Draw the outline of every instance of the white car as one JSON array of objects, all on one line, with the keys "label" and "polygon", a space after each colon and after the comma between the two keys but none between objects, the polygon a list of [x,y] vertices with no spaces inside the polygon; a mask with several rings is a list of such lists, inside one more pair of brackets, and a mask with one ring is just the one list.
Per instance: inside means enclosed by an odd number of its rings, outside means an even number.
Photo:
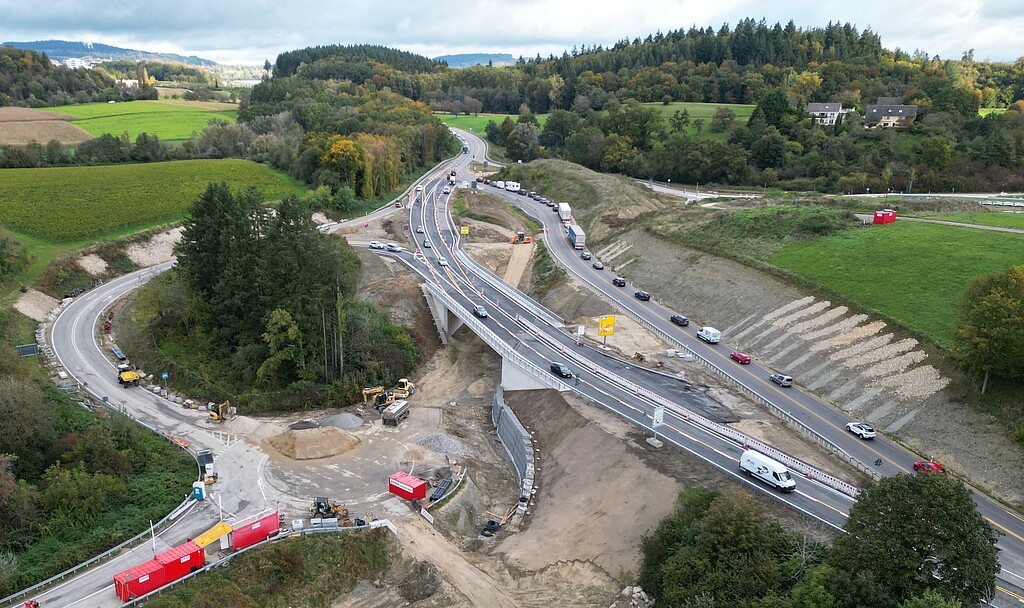
[{"label": "white car", "polygon": [[856,435],[860,438],[865,440],[868,439],[872,439],[876,437],[876,432],[872,427],[866,424],[858,422],[851,422],[846,424],[846,430]]},{"label": "white car", "polygon": [[387,251],[392,252],[398,252],[402,251],[402,247],[395,243],[388,243],[386,246]]},{"label": "white car", "polygon": [[417,192],[421,192],[424,190],[424,186],[421,184],[416,186],[416,190]]},{"label": "white car", "polygon": [[439,266],[446,267],[450,265],[445,257],[439,257],[438,262]]},{"label": "white car", "polygon": [[374,240],[369,243],[369,248],[372,249],[378,249],[382,250],[385,249],[385,245],[383,243]]},{"label": "white car", "polygon": [[445,186],[442,191],[443,194],[448,194],[452,191],[451,190],[450,186]]}]

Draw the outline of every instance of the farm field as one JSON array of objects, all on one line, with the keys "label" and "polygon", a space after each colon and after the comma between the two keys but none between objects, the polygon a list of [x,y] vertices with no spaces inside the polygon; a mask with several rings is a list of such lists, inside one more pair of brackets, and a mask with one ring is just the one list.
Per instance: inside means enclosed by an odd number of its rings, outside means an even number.
[{"label": "farm field", "polygon": [[26,145],[33,140],[44,145],[54,139],[66,145],[74,145],[92,138],[91,134],[68,122],[72,117],[52,112],[43,112],[32,109],[16,107],[0,107],[0,145]]},{"label": "farm field", "polygon": [[[482,136],[488,122],[492,120],[500,125],[507,116],[514,121],[519,117],[516,115],[492,114],[480,114],[476,116],[463,114],[458,116],[453,116],[449,114],[435,112],[434,114],[444,123],[449,126],[464,129]],[[538,114],[536,117],[542,129],[547,119],[547,114]]]},{"label": "farm field", "polygon": [[224,181],[239,189],[252,185],[263,191],[268,201],[291,193],[300,194],[305,190],[290,178],[259,164],[242,160],[194,160],[132,165],[28,169],[5,169],[0,184],[0,223],[13,231],[28,234],[50,242],[74,241],[130,229],[141,229],[158,223],[180,219],[192,201],[202,193],[210,181]]},{"label": "farm field", "polygon": [[786,245],[768,258],[770,262],[842,294],[868,309],[879,311],[924,334],[940,344],[948,346],[957,320],[957,301],[973,276],[1002,271],[1021,262],[1020,252],[1024,249],[1024,235],[914,222],[898,222],[890,225],[851,229],[832,236]]},{"label": "farm field", "polygon": [[72,124],[83,129],[95,137],[105,134],[119,135],[127,131],[132,141],[140,133],[156,134],[163,141],[180,141],[189,139],[194,131],[199,132],[213,119],[235,122],[237,118],[237,106],[230,104],[213,104],[206,102],[163,101],[135,101],[115,103],[94,103],[42,109],[72,116],[74,120]]},{"label": "farm field", "polygon": [[1024,229],[1024,213],[1002,212],[976,212],[972,213],[957,213],[929,214],[917,216],[925,219],[929,219],[981,225]]}]

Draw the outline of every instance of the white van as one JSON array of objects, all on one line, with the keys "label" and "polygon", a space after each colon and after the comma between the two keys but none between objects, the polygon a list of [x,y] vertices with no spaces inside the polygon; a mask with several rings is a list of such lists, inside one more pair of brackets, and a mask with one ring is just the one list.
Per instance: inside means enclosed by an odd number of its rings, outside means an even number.
[{"label": "white van", "polygon": [[705,327],[701,327],[697,332],[698,338],[710,344],[716,344],[720,342],[721,332],[713,327],[707,326]]},{"label": "white van", "polygon": [[783,492],[791,492],[795,490],[797,484],[784,465],[758,452],[751,450],[746,450],[741,455],[739,471],[759,479]]}]

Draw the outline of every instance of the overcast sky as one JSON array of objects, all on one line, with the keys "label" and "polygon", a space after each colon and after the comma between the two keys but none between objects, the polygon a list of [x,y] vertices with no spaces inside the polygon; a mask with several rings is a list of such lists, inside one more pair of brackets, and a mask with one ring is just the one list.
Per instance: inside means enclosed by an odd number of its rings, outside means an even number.
[{"label": "overcast sky", "polygon": [[823,26],[830,21],[869,27],[881,35],[884,47],[912,52],[917,49],[946,58],[960,59],[964,51],[974,48],[976,60],[1014,61],[1024,54],[1024,0],[690,0],[642,0],[631,2],[604,0],[375,0],[288,0],[54,0],[44,1],[0,0],[0,40],[22,41],[52,39],[99,42],[147,51],[192,54],[223,63],[262,64],[264,59],[273,60],[279,52],[315,45],[369,43],[404,49],[432,57],[445,54],[477,52],[501,52],[527,56],[558,54],[577,45],[611,44],[617,40],[690,27],[730,25],[743,18],[764,19],[770,24],[792,20],[800,27]]}]

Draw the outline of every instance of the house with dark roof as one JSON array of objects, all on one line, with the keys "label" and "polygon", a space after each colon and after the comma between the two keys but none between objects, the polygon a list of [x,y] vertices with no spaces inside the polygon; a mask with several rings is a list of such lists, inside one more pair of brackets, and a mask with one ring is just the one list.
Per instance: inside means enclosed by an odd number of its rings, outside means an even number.
[{"label": "house with dark roof", "polygon": [[844,113],[841,103],[807,103],[807,112],[817,124],[824,125],[834,125],[838,124],[839,116]]},{"label": "house with dark roof", "polygon": [[875,104],[868,105],[865,112],[864,123],[865,128],[886,127],[901,127],[910,125],[916,117],[917,109],[916,105],[903,104],[901,98],[895,97],[880,97]]}]

